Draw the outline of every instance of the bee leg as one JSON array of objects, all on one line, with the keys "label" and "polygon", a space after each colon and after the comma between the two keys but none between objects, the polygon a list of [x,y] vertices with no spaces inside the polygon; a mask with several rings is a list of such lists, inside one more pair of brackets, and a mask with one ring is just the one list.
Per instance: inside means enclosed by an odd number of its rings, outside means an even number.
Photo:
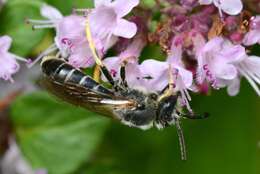
[{"label": "bee leg", "polygon": [[105,65],[101,66],[100,67],[101,71],[110,84],[114,87],[116,86],[116,84],[112,76],[109,71],[106,67]]},{"label": "bee leg", "polygon": [[160,129],[170,125],[175,124],[177,131],[180,147],[181,154],[181,158],[182,160],[186,160],[186,150],[184,137],[182,129],[180,123],[181,115],[179,115],[177,109],[176,111],[176,107],[178,96],[176,95],[172,95],[165,97],[159,102],[156,119],[155,124],[158,129]]},{"label": "bee leg", "polygon": [[128,87],[128,85],[126,80],[126,76],[125,72],[126,74],[125,65],[124,63],[120,68],[120,78],[121,80],[120,85],[126,88]]},{"label": "bee leg", "polygon": [[181,159],[183,160],[187,160],[187,155],[185,141],[183,131],[181,127],[180,119],[178,115],[176,115],[175,118],[175,124],[176,128],[179,141],[180,150],[181,152]]},{"label": "bee leg", "polygon": [[180,116],[184,118],[193,119],[204,119],[209,117],[209,113],[206,112],[202,114],[198,114],[191,112],[185,113],[179,112],[181,111],[176,110],[176,113]]},{"label": "bee leg", "polygon": [[97,65],[94,67],[93,78],[96,82],[100,83],[100,74],[101,76],[100,67]]},{"label": "bee leg", "polygon": [[86,22],[86,26],[85,31],[88,42],[89,43],[89,47],[92,53],[94,59],[96,63],[100,68],[101,72],[103,73],[105,77],[111,85],[112,85],[115,89],[117,85],[116,85],[114,80],[112,76],[107,68],[103,63],[101,58],[99,56],[97,52],[95,44],[93,39],[92,36],[90,28],[89,21],[88,17],[87,16]]}]

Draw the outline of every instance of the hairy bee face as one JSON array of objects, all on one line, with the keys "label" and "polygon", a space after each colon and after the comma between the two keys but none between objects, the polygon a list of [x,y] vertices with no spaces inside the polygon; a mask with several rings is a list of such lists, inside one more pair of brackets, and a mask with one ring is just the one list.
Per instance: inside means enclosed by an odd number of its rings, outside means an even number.
[{"label": "hairy bee face", "polygon": [[153,126],[153,124],[156,118],[156,112],[158,105],[157,99],[157,95],[155,94],[145,94],[137,90],[130,90],[120,94],[120,95],[125,97],[136,102],[136,106],[134,108],[128,109],[123,109],[116,111],[115,111],[120,118],[119,119],[125,124],[130,126],[137,127],[143,129],[147,129]]}]

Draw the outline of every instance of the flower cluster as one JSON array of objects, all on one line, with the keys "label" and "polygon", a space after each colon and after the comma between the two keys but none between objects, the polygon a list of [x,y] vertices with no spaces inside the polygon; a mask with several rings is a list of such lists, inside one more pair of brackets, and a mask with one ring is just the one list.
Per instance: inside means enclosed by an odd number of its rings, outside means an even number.
[{"label": "flower cluster", "polygon": [[4,36],[0,37],[0,56],[1,54],[0,61],[0,78],[13,82],[12,74],[17,73],[20,67],[20,66],[17,61],[18,60],[25,62],[27,62],[29,61],[24,58],[23,58],[11,53],[8,51],[11,45],[12,39],[8,36]]},{"label": "flower cluster", "polygon": [[[75,9],[71,15],[65,17],[55,8],[44,4],[40,11],[45,20],[38,20],[28,19],[35,29],[42,28],[54,28],[56,32],[54,43],[34,61],[32,65],[44,56],[56,51],[72,65],[77,68],[89,68],[96,64],[90,45],[95,46],[95,52],[107,67],[114,78],[119,80],[119,70],[122,65],[126,65],[126,79],[130,87],[151,92],[161,91],[173,81],[174,92],[181,92],[182,102],[189,109],[190,91],[197,92],[207,92],[209,88],[218,89],[227,87],[229,95],[236,95],[239,91],[240,79],[244,77],[260,97],[260,58],[250,52],[250,46],[260,43],[260,17],[248,10],[241,0],[162,0],[156,1],[156,6],[152,9],[142,7],[138,0],[94,0],[94,9]],[[11,41],[4,38],[0,46],[2,54],[6,53],[6,57],[0,57],[0,65],[8,60],[11,64],[4,70],[0,69],[0,77],[7,79],[18,70],[18,65],[14,59],[14,55],[7,52]],[[141,53],[148,44],[157,44],[164,54],[165,60],[161,61],[156,57],[142,57]],[[89,21],[89,27],[93,40],[90,41],[86,34],[86,21]],[[113,50],[114,56],[107,56],[108,50]],[[159,18],[152,18],[158,11],[161,12]]]}]

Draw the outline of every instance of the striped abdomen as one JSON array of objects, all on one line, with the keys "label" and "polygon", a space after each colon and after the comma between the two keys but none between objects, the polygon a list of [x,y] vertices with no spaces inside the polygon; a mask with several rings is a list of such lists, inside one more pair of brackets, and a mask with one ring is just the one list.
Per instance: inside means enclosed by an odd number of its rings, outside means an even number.
[{"label": "striped abdomen", "polygon": [[62,84],[72,84],[80,86],[90,90],[97,93],[105,94],[109,95],[113,95],[113,92],[112,92],[99,84],[89,76],[86,76],[84,73],[63,61],[64,60],[58,59],[47,59],[42,62],[42,70],[45,75],[51,79]]},{"label": "striped abdomen", "polygon": [[115,96],[114,92],[102,86],[90,77],[85,75],[84,73],[68,64],[64,61],[60,59],[48,57],[43,60],[41,64],[43,73],[42,85],[51,93],[64,100],[74,105],[83,107],[91,111],[110,117],[121,120],[121,116],[115,113],[115,110],[122,108],[132,108],[134,103],[126,98],[123,98],[119,96]]}]

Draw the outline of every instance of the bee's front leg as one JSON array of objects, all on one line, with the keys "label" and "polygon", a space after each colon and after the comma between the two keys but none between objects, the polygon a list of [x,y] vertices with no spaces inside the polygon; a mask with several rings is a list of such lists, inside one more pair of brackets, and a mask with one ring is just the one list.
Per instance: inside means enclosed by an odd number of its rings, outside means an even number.
[{"label": "bee's front leg", "polygon": [[123,63],[120,68],[120,86],[124,87],[125,88],[129,87],[128,86],[126,79],[126,63],[128,62],[123,62]]}]

